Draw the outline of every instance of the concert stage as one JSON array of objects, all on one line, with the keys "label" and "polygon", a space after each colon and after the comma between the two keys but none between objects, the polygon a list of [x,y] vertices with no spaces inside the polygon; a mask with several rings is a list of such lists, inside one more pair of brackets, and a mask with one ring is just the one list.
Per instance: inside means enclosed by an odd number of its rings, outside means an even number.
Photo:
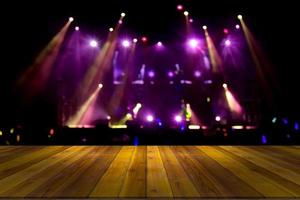
[{"label": "concert stage", "polygon": [[144,198],[148,197],[173,198],[284,198],[300,197],[300,146],[294,146],[25,146],[1,146],[0,151],[0,198],[122,198]]}]

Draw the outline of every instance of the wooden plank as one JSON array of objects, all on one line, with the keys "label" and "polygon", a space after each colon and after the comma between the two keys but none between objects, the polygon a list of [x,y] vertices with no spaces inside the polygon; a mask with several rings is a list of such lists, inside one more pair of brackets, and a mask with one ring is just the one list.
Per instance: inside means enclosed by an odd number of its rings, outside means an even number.
[{"label": "wooden plank", "polygon": [[39,162],[50,157],[63,150],[67,148],[68,147],[58,146],[51,146],[47,147],[44,147],[41,149],[36,150],[38,151],[30,151],[22,156],[14,158],[2,163],[0,163],[0,179],[2,179],[11,175],[34,164]]},{"label": "wooden plank", "polygon": [[257,164],[250,161],[246,158],[248,157],[243,154],[235,154],[232,149],[228,150],[227,151],[225,147],[216,147],[233,158],[237,160],[238,160],[245,165],[250,169],[254,170],[258,173],[259,173],[265,177],[268,178],[270,183],[274,184],[297,197],[298,196],[300,196],[300,186],[286,179],[285,179],[278,175],[270,171],[269,168],[265,168],[257,165]]},{"label": "wooden plank", "polygon": [[272,148],[273,147],[250,146],[252,147],[243,146],[238,148],[241,150],[243,150],[248,152],[261,158],[273,163],[275,163],[280,166],[284,168],[289,169],[299,174],[300,174],[300,157],[299,155],[298,159],[290,157],[290,154],[286,154],[283,152],[279,152]]},{"label": "wooden plank", "polygon": [[[271,162],[256,154],[249,152],[249,150],[243,150],[242,148],[234,147],[226,146],[228,147],[221,147],[224,149],[238,156],[248,160],[249,161],[257,166],[259,166],[262,168],[266,169],[274,174],[292,182],[300,186],[300,174],[297,173],[289,169],[282,167],[275,162]],[[273,178],[276,180],[279,178],[274,175],[268,178]],[[288,189],[284,186],[283,186],[281,182],[279,182],[279,186],[281,186],[286,189]],[[298,191],[296,195],[300,194]],[[265,171],[263,174],[267,174]],[[300,189],[300,187],[297,188]]]},{"label": "wooden plank", "polygon": [[165,167],[169,182],[170,183],[174,198],[175,197],[199,197],[200,195],[187,174],[188,172],[185,171],[170,148],[171,147],[159,147],[164,166]]},{"label": "wooden plank", "polygon": [[216,148],[207,146],[203,146],[201,147],[197,147],[199,148],[206,154],[226,168],[232,172],[242,180],[249,185],[266,197],[293,197],[293,195],[289,192],[274,184],[270,182],[270,179],[268,179],[259,173],[252,169],[250,169],[245,165],[238,161],[232,158],[227,154],[222,152]]},{"label": "wooden plank", "polygon": [[23,156],[29,153],[32,153],[46,147],[36,146],[28,146],[24,147],[24,146],[9,148],[7,148],[11,146],[7,146],[6,150],[6,152],[4,148],[2,152],[0,152],[0,163],[3,163],[13,159],[16,159],[18,157]]},{"label": "wooden plank", "polygon": [[195,160],[186,150],[184,147],[180,146],[176,147],[173,147],[172,149],[174,153],[185,170],[198,191],[201,197],[221,197],[226,196],[226,191],[225,191],[220,187],[216,187],[213,180],[212,179],[207,172],[200,163]]},{"label": "wooden plank", "polygon": [[121,189],[120,195],[118,196],[123,198],[134,197],[145,198],[146,196],[146,170],[147,148],[144,146],[134,147],[134,152],[132,157],[131,162],[127,171],[124,182]]},{"label": "wooden plank", "polygon": [[98,147],[98,151],[94,153],[89,158],[85,159],[85,163],[74,173],[66,180],[62,184],[61,189],[56,192],[53,196],[61,197],[61,196],[65,197],[69,197],[87,198],[94,188],[100,179],[107,170],[114,159],[119,152],[121,148],[120,146],[109,146],[107,147]]},{"label": "wooden plank", "polygon": [[[300,149],[295,148],[291,146],[255,146],[254,151],[256,149],[262,150],[263,152],[267,151],[269,152],[265,154],[272,155],[279,158],[280,159],[286,160],[291,163],[295,164],[300,165],[300,155],[296,153],[290,153],[292,152],[299,151],[300,151]],[[254,146],[250,146],[250,147],[254,147]],[[288,149],[290,150],[286,150],[287,149]],[[292,151],[290,152],[288,151]]]},{"label": "wooden plank", "polygon": [[[0,191],[0,196],[5,192],[14,187],[20,184],[31,177],[45,170],[51,166],[56,164],[56,163],[60,162],[73,154],[77,154],[79,151],[83,149],[83,147],[72,147],[55,154],[50,157],[32,165],[31,166],[12,175],[7,177],[0,180],[0,186],[1,184]],[[53,148],[48,148],[51,149]]]},{"label": "wooden plank", "polygon": [[118,197],[127,172],[127,170],[131,161],[131,157],[132,157],[134,151],[134,147],[132,146],[124,146],[111,164],[107,171],[105,173],[99,181],[98,183],[90,195],[90,197]]},{"label": "wooden plank", "polygon": [[213,183],[222,193],[223,197],[245,198],[246,197],[262,197],[262,195],[253,188],[239,178],[235,176],[232,172],[222,166],[217,162],[201,151],[201,147],[199,148],[192,146],[188,147],[185,147],[187,153],[201,165],[205,169],[206,173],[209,178]]},{"label": "wooden plank", "polygon": [[155,197],[168,198],[173,197],[172,191],[168,179],[162,160],[160,154],[159,150],[157,146],[148,146],[147,149],[147,197]]},{"label": "wooden plank", "polygon": [[[3,193],[3,196],[18,197],[26,197],[29,193],[33,191],[41,185],[44,184],[51,186],[52,191],[45,195],[51,197],[52,192],[53,192],[59,188],[63,185],[58,183],[63,183],[66,178],[73,171],[80,167],[80,161],[84,160],[86,159],[82,159],[94,149],[90,147],[86,147],[78,151],[75,150],[73,154],[61,160],[55,164],[48,167],[44,170],[26,179],[21,183]],[[59,180],[54,183],[50,181],[53,176]],[[59,176],[62,172],[66,177]],[[46,190],[40,190],[39,189],[40,193]],[[46,188],[48,187],[43,187]]]}]

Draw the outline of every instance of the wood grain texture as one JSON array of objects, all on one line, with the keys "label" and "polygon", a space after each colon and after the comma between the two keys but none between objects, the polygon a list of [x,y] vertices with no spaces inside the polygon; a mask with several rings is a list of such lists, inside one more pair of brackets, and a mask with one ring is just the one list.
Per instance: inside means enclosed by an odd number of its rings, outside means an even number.
[{"label": "wood grain texture", "polygon": [[0,198],[129,198],[212,198],[216,197],[223,198],[282,198],[300,198],[300,146],[0,146]]}]

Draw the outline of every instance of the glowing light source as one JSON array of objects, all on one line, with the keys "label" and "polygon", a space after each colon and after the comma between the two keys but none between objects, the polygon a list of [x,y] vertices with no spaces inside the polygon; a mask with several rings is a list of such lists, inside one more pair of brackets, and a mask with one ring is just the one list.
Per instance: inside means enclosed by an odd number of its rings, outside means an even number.
[{"label": "glowing light source", "polygon": [[183,5],[177,5],[177,10],[182,11],[183,9]]},{"label": "glowing light source", "polygon": [[142,106],[142,104],[141,103],[137,103],[135,107],[133,108],[133,112],[135,119],[139,111]]},{"label": "glowing light source", "polygon": [[189,22],[192,23],[193,23],[193,19],[189,19]]},{"label": "glowing light source", "polygon": [[168,74],[169,79],[170,78],[174,77],[174,72],[173,71],[169,71]]},{"label": "glowing light source", "polygon": [[49,135],[53,136],[55,132],[53,128],[51,128],[49,132]]},{"label": "glowing light source", "polygon": [[207,30],[207,26],[205,24],[203,27],[202,25],[203,30]]},{"label": "glowing light source", "polygon": [[151,71],[148,72],[148,76],[151,78],[154,78],[155,76],[155,72],[151,70]]},{"label": "glowing light source", "polygon": [[163,43],[162,45],[162,42],[158,41],[160,42],[157,42],[157,46],[159,47],[162,47]]},{"label": "glowing light source", "polygon": [[184,11],[184,15],[187,16],[189,15],[189,12],[188,11]]},{"label": "glowing light source", "polygon": [[74,18],[73,17],[69,17],[69,22],[73,22],[74,20]]},{"label": "glowing light source", "polygon": [[196,39],[191,39],[188,41],[188,45],[192,48],[194,49],[198,47],[199,41]]},{"label": "glowing light source", "polygon": [[295,122],[294,126],[294,130],[297,131],[299,130],[299,123],[297,122]]},{"label": "glowing light source", "polygon": [[202,73],[201,72],[197,70],[197,71],[194,72],[194,76],[197,78],[201,77],[202,75]]},{"label": "glowing light source", "polygon": [[143,36],[141,40],[144,42],[147,42],[148,40],[149,39],[145,36]]},{"label": "glowing light source", "polygon": [[80,28],[77,26],[75,28],[76,31],[79,31]]},{"label": "glowing light source", "polygon": [[242,125],[235,125],[231,127],[233,128],[231,129],[240,130],[244,128]]},{"label": "glowing light source", "polygon": [[148,122],[153,122],[154,120],[154,119],[153,115],[148,115],[147,114],[146,119]]},{"label": "glowing light source", "polygon": [[216,116],[215,119],[218,123],[219,122],[221,121],[221,117],[220,116]]},{"label": "glowing light source", "polygon": [[242,15],[238,15],[237,18],[240,20],[243,18]]},{"label": "glowing light source", "polygon": [[111,120],[111,116],[107,116],[106,118],[107,120]]},{"label": "glowing light source", "polygon": [[110,30],[108,31],[113,32],[114,29],[112,27],[108,29]]},{"label": "glowing light source", "polygon": [[133,40],[134,43],[137,43],[138,41],[137,37],[136,39],[135,37]]},{"label": "glowing light source", "polygon": [[123,11],[121,14],[121,17],[125,17],[126,15]]},{"label": "glowing light source", "polygon": [[122,47],[128,48],[130,46],[130,42],[127,40],[123,40],[122,45],[124,46]]},{"label": "glowing light source", "polygon": [[262,144],[267,144],[267,139],[266,135],[262,135],[262,136],[261,140],[262,138]]},{"label": "glowing light source", "polygon": [[98,46],[98,42],[95,40],[91,40],[90,43],[89,43],[92,48],[96,48]]},{"label": "glowing light source", "polygon": [[10,131],[11,134],[15,133],[14,132],[14,128],[11,128]]},{"label": "glowing light source", "polygon": [[230,46],[231,45],[231,41],[228,39],[226,40],[225,41],[225,46]]},{"label": "glowing light source", "polygon": [[3,133],[0,129],[0,136],[4,135],[3,134]]},{"label": "glowing light source", "polygon": [[178,123],[182,122],[182,120],[183,120],[181,115],[176,115],[174,118],[174,120]]},{"label": "glowing light source", "polygon": [[277,119],[275,116],[272,120],[272,123],[276,123]]},{"label": "glowing light source", "polygon": [[224,34],[228,34],[229,32],[230,31],[226,28],[223,29]]},{"label": "glowing light source", "polygon": [[190,125],[189,124],[188,129],[193,130],[199,130],[200,128],[200,126],[198,125]]},{"label": "glowing light source", "polygon": [[118,23],[121,24],[124,22],[121,20],[119,20]]},{"label": "glowing light source", "polygon": [[99,83],[101,84],[98,84],[98,88],[101,88],[99,89],[103,88],[103,84]]},{"label": "glowing light source", "polygon": [[235,26],[236,29],[240,29],[240,25],[238,24],[236,25]]},{"label": "glowing light source", "polygon": [[127,125],[111,125],[110,128],[115,129],[126,129],[127,127]]},{"label": "glowing light source", "polygon": [[222,85],[225,90],[226,88],[227,90],[228,86],[226,83],[222,83],[224,84]]}]

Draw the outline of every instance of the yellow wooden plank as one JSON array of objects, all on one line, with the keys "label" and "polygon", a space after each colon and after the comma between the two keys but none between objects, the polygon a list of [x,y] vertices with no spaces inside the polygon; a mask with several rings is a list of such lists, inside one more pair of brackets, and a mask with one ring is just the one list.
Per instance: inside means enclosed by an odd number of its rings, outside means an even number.
[{"label": "yellow wooden plank", "polygon": [[232,147],[228,146],[226,147],[222,147],[238,155],[242,155],[245,158],[258,166],[265,168],[272,172],[297,184],[300,185],[300,174],[296,173],[296,172],[291,170],[287,168],[282,167],[277,163],[279,162],[272,162],[265,159],[256,154],[255,154],[243,149],[244,148]]},{"label": "yellow wooden plank", "polygon": [[128,197],[126,198],[131,197],[146,198],[146,170],[147,148],[144,146],[134,147],[134,152],[128,169],[126,174],[124,183],[123,183],[121,191],[119,195],[119,197],[123,197],[121,198]]},{"label": "yellow wooden plank", "polygon": [[43,148],[36,151],[33,151],[26,154],[22,156],[14,158],[2,163],[0,163],[0,179],[8,176],[18,171],[28,167],[59,152],[67,148],[68,147],[58,146],[51,146],[47,147],[43,147]]},{"label": "yellow wooden plank", "polygon": [[106,172],[102,177],[90,195],[90,197],[118,197],[119,194],[127,172],[127,170],[131,161],[131,158],[135,147],[131,146],[124,146],[111,164],[111,165]]},{"label": "yellow wooden plank", "polygon": [[45,170],[50,166],[62,161],[63,160],[73,154],[78,154],[79,151],[83,149],[83,147],[71,147],[52,156],[39,162],[32,165],[12,175],[7,177],[0,180],[0,197],[5,192],[14,187],[20,184],[25,180]]},{"label": "yellow wooden plank", "polygon": [[[67,174],[66,172],[70,173],[80,167],[80,161],[85,159],[82,159],[94,149],[90,147],[89,148],[85,148],[76,153],[75,153],[68,157],[53,165],[51,165],[44,170],[34,175],[29,178],[24,180],[23,182],[3,193],[3,196],[18,197],[24,197],[26,196],[37,188],[44,183],[52,186],[52,188],[51,192],[53,192],[61,187],[61,184],[57,184],[55,185],[47,181],[53,177],[58,177],[60,173],[64,170],[66,176]],[[57,182],[63,183],[65,177],[61,178]]]},{"label": "yellow wooden plank", "polygon": [[167,175],[161,158],[159,150],[157,146],[148,146],[147,149],[147,197],[159,197],[163,198],[168,197],[173,197],[171,187],[169,183]]},{"label": "yellow wooden plank", "polygon": [[202,147],[197,147],[199,148],[206,154],[215,160],[223,166],[232,172],[237,176],[256,190],[266,197],[293,197],[293,195],[287,191],[286,191],[280,187],[272,183],[270,183],[270,180],[255,171],[248,168],[248,167],[234,159],[233,159],[225,153],[222,152],[213,147],[205,146],[200,146]]},{"label": "yellow wooden plank", "polygon": [[[56,192],[53,196],[60,197],[67,197],[69,198],[74,197],[83,198],[87,198],[94,188],[100,179],[107,170],[114,159],[119,152],[121,148],[120,146],[109,146],[105,147],[98,147],[98,151],[89,156],[85,159],[86,161],[79,170],[72,174],[68,179],[63,182],[60,190]],[[51,181],[55,184],[56,180],[52,179]],[[36,193],[40,191],[39,188],[34,192]],[[51,188],[46,189],[51,191]]]},{"label": "yellow wooden plank", "polygon": [[201,197],[220,197],[227,196],[225,191],[224,188],[218,187],[216,187],[216,185],[201,163],[197,162],[192,156],[184,147],[180,146],[173,148],[173,151],[178,159],[180,163],[188,174],[191,180],[197,189]]},{"label": "yellow wooden plank", "polygon": [[277,151],[271,147],[261,146],[253,146],[249,147],[247,146],[243,146],[238,149],[246,151],[250,153],[254,156],[254,155],[273,163],[282,167],[293,171],[299,174],[300,174],[300,156],[296,159],[291,158],[290,154],[286,154],[286,153],[280,151],[280,152]]},{"label": "yellow wooden plank", "polygon": [[171,149],[174,147],[169,147],[165,146],[163,147],[159,147],[159,148],[163,162],[164,165],[166,170],[169,182],[170,183],[174,198],[175,197],[200,197],[200,195],[187,174],[188,172],[185,171],[179,162]]},{"label": "yellow wooden plank", "polygon": [[190,147],[185,147],[186,153],[198,162],[202,167],[205,174],[216,188],[221,191],[222,197],[247,198],[245,197],[262,197],[262,195],[253,188],[239,178],[235,176],[232,172],[222,166],[203,152],[198,148],[194,146],[188,146]]},{"label": "yellow wooden plank", "polygon": [[226,153],[234,159],[238,160],[240,162],[245,165],[250,169],[255,171],[255,172],[259,173],[265,177],[268,178],[269,182],[276,185],[281,188],[282,188],[295,196],[300,196],[300,186],[276,174],[272,172],[267,168],[266,168],[259,166],[252,162],[247,159],[247,156],[244,155],[239,153],[240,154],[235,154],[231,148],[231,150],[227,150],[223,147],[224,148],[219,147],[215,147],[219,150],[225,153]]}]

